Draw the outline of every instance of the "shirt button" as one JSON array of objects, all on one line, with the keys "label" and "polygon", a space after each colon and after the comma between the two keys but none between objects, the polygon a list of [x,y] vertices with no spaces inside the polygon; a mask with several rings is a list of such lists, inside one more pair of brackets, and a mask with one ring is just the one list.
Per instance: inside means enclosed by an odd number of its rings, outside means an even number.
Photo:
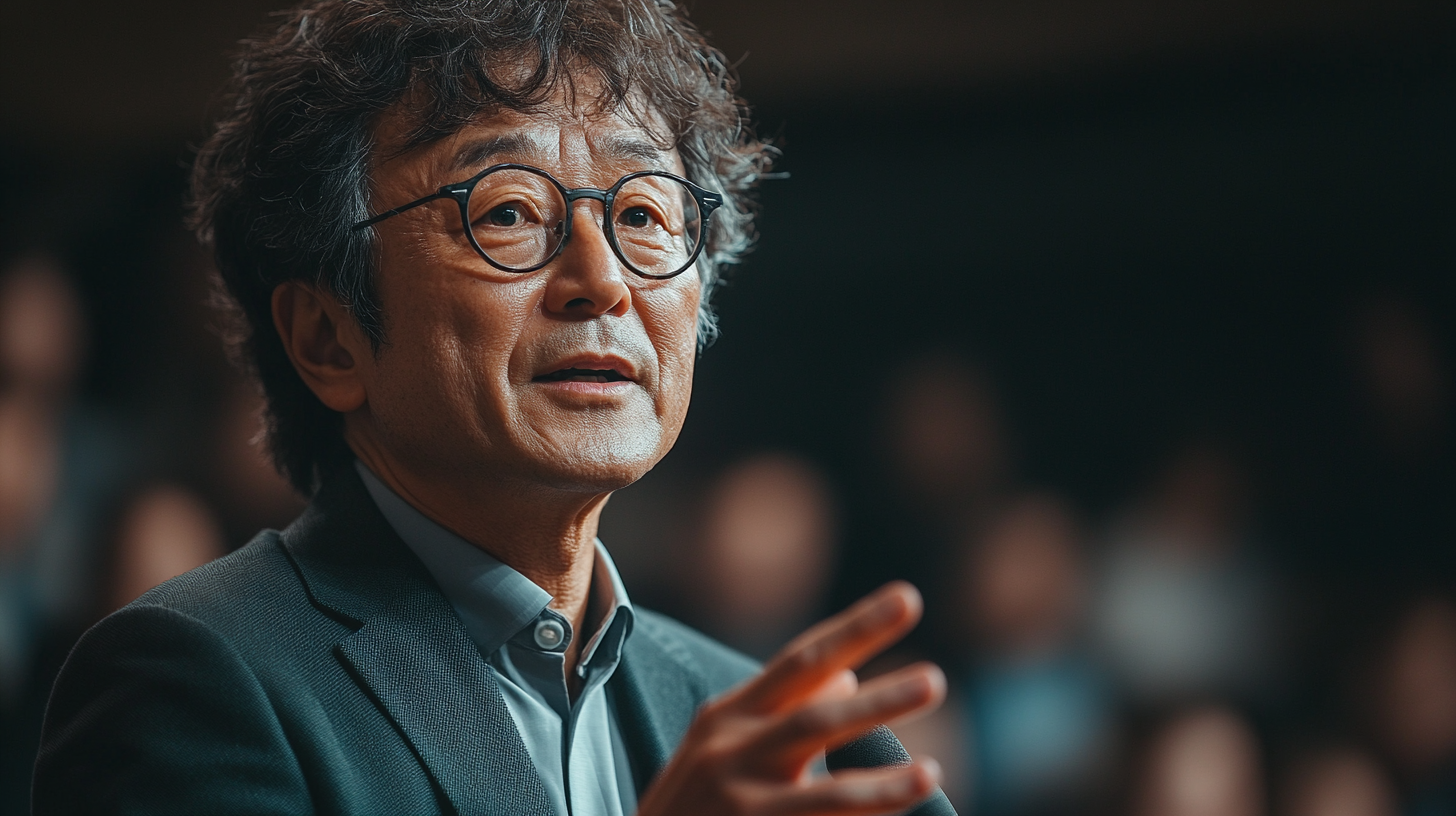
[{"label": "shirt button", "polygon": [[538,622],[534,631],[534,640],[538,647],[548,650],[554,650],[564,641],[565,631],[561,623],[551,618],[547,618]]}]

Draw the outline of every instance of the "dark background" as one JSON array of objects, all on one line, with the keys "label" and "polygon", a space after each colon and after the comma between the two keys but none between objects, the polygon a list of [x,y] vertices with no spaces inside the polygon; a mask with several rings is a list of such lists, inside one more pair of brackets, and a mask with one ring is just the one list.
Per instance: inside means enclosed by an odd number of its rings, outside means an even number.
[{"label": "dark background", "polygon": [[[1234,441],[1248,468],[1264,556],[1277,564],[1303,609],[1292,650],[1302,668],[1271,722],[1334,716],[1301,697],[1341,655],[1345,623],[1420,586],[1445,585],[1454,569],[1450,363],[1456,350],[1456,10],[1453,2],[1053,0],[872,3],[701,0],[686,5],[738,68],[760,133],[782,149],[781,178],[763,185],[759,245],[718,296],[723,337],[702,356],[690,422],[673,456],[608,511],[603,538],[656,540],[680,528],[711,475],[753,451],[788,450],[818,465],[839,497],[843,546],[827,607],[837,606],[892,576],[934,586],[941,556],[896,541],[896,513],[879,502],[885,477],[880,432],[887,387],[905,361],[932,349],[979,365],[993,383],[1007,427],[1015,483],[1061,493],[1094,528],[1112,517],[1179,441],[1201,434]],[[228,72],[227,51],[265,18],[274,3],[153,0],[82,3],[11,3],[0,25],[0,259],[40,247],[59,254],[77,280],[92,330],[84,398],[111,411],[152,461],[183,473],[227,387],[204,303],[206,261],[179,225],[186,164],[205,131],[209,100]],[[1358,317],[1371,302],[1398,302],[1419,322],[1445,366],[1441,426],[1414,465],[1381,459],[1358,364]],[[622,567],[652,601],[678,606],[648,548],[623,540]],[[924,634],[918,648],[951,662],[955,648]],[[656,533],[633,510],[660,514]]]},{"label": "dark background", "polygon": [[[1444,2],[1048,2],[1027,3],[690,2],[693,16],[738,66],[761,133],[782,147],[788,179],[764,185],[760,246],[721,293],[723,339],[705,355],[684,453],[727,457],[744,446],[790,445],[843,470],[856,461],[852,436],[889,364],[906,348],[949,343],[993,368],[1017,434],[1026,476],[1071,490],[1094,509],[1114,501],[1165,437],[1191,421],[1218,421],[1248,433],[1268,466],[1327,474],[1349,399],[1342,324],[1361,299],[1392,291],[1421,303],[1449,349],[1456,259],[1456,5]],[[180,297],[162,290],[148,243],[179,218],[177,201],[190,150],[204,135],[209,100],[226,75],[228,49],[265,19],[272,3],[150,2],[13,5],[0,29],[0,181],[5,249],[58,240],[86,260],[78,269],[97,320],[93,388],[120,398],[146,399],[137,371],[155,368],[164,333],[147,310]],[[1274,483],[1289,512],[1312,509],[1298,487]],[[918,223],[915,240],[888,238],[910,218]]]}]

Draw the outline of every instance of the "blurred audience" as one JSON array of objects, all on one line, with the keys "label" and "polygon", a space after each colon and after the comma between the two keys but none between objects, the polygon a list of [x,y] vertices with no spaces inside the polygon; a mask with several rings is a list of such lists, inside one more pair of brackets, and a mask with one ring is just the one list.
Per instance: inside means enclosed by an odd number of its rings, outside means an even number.
[{"label": "blurred audience", "polygon": [[110,432],[91,409],[77,404],[74,398],[87,344],[84,313],[78,294],[58,259],[46,254],[30,254],[17,260],[0,276],[0,700],[12,703],[26,681],[37,639],[50,627],[78,612],[89,600],[83,596],[93,522],[118,462]]},{"label": "blurred audience", "polygon": [[807,461],[782,453],[763,453],[744,460],[725,470],[708,490],[699,539],[680,587],[694,601],[705,628],[728,644],[761,658],[768,656],[822,614],[837,549],[836,506],[825,476]]},{"label": "blurred audience", "polygon": [[1251,539],[1246,477],[1232,455],[1219,446],[1196,442],[1177,453],[1129,511],[1113,527],[1100,578],[1095,614],[1098,639],[1125,693],[1140,705],[1162,705],[1213,695],[1247,699],[1267,693],[1274,679],[1274,658],[1279,630],[1274,583]]},{"label": "blurred audience", "polygon": [[89,577],[96,545],[96,524],[110,492],[121,477],[123,454],[117,432],[94,407],[79,402],[77,393],[88,341],[85,314],[78,292],[59,259],[47,253],[31,253],[0,270],[0,721],[3,725],[0,749],[0,810],[21,812],[28,807],[29,769],[50,679],[49,641],[90,610]]},{"label": "blurred audience", "polygon": [[1256,736],[1246,721],[1231,709],[1219,705],[1190,710],[1174,717],[1156,732],[1139,766],[1133,792],[1132,813],[1136,816],[1262,816],[1266,811],[1261,751]]},{"label": "blurred audience", "polygon": [[1100,800],[1098,786],[1114,748],[1113,712],[1106,682],[1083,641],[1089,582],[1080,527],[1063,501],[1051,495],[1029,495],[1018,498],[973,533],[960,574],[965,587],[959,611],[968,646],[974,644],[966,686],[973,744],[976,812],[985,814],[1090,813]]},{"label": "blurred audience", "polygon": [[[4,724],[0,756],[0,812],[22,812],[28,808],[29,774],[50,683],[74,640],[95,620],[122,606],[159,583],[222,555],[264,526],[284,526],[301,506],[252,442],[260,429],[257,399],[237,388],[212,401],[216,408],[165,422],[146,414],[127,418],[82,392],[91,333],[81,295],[58,256],[32,252],[0,271],[0,717]],[[192,373],[182,390],[193,389],[210,378]],[[219,355],[191,354],[210,365]],[[182,479],[156,479],[157,472],[178,474]]]}]

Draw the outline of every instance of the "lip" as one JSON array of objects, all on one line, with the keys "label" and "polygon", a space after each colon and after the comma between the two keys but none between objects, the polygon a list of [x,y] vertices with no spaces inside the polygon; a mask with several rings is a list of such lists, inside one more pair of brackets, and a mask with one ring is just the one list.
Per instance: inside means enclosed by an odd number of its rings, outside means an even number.
[{"label": "lip", "polygon": [[[585,393],[599,393],[638,384],[638,372],[630,362],[618,355],[580,354],[556,360],[545,366],[541,372],[532,378],[533,384],[569,391],[577,391]],[[611,372],[610,376],[621,377],[606,381],[590,381],[549,378],[568,369]]]}]

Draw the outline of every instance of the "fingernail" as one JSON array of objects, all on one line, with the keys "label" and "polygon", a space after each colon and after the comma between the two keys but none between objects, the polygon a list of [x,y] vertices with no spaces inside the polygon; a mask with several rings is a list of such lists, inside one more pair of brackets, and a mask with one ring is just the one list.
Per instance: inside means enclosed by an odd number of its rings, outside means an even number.
[{"label": "fingernail", "polygon": [[942,769],[938,761],[933,758],[927,757],[920,761],[920,765],[927,773],[932,783],[936,785],[940,784],[942,777]]},{"label": "fingernail", "polygon": [[929,669],[926,675],[930,683],[931,689],[933,695],[943,696],[947,689],[947,681],[943,671],[937,664],[930,664]]}]

